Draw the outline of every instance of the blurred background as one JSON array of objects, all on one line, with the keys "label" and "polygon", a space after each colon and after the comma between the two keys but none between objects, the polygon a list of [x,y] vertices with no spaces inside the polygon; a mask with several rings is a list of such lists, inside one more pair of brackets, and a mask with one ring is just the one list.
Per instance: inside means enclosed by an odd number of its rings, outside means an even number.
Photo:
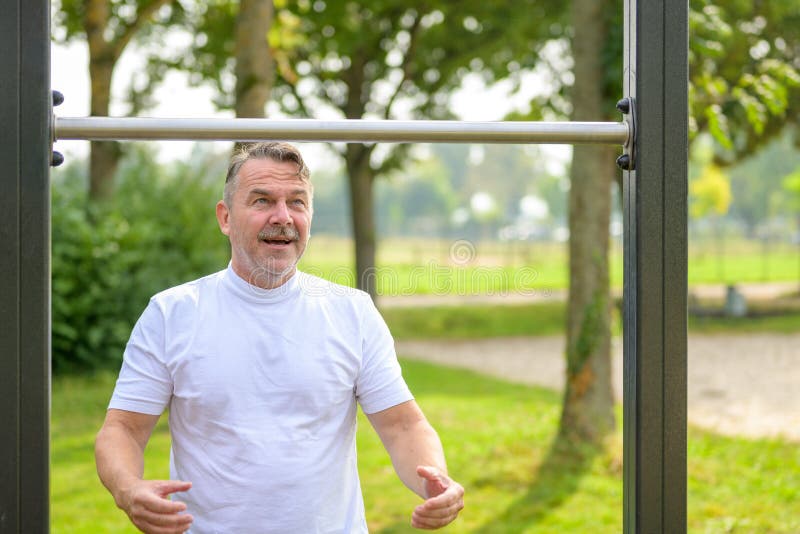
[{"label": "blurred background", "polygon": [[[622,214],[616,148],[583,146],[327,144],[302,143],[315,186],[312,238],[300,269],[371,293],[393,332],[406,379],[445,443],[452,474],[468,489],[468,507],[449,532],[620,532],[622,527],[621,366]],[[222,0],[55,0],[52,4],[52,87],[66,94],[58,116],[117,116],[619,121],[614,105],[622,95],[622,2],[605,0],[487,2],[440,0],[419,4],[398,1]],[[800,8],[793,2],[690,1],[689,324],[689,532],[799,533],[796,498],[800,480],[800,137]],[[226,267],[230,250],[214,219],[232,143],[58,142],[67,162],[52,172],[53,407],[52,426],[52,528],[54,532],[134,531],[95,476],[92,449],[131,328],[153,293]],[[363,420],[359,430],[359,459],[370,528],[374,533],[405,532],[415,499],[397,481],[380,443]],[[148,450],[147,474],[167,478],[169,436],[162,420]]]}]

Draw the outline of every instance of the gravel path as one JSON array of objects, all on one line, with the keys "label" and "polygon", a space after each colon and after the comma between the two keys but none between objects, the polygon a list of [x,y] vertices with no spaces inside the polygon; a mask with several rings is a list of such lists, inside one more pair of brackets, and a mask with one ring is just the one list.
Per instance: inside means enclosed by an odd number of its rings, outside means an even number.
[{"label": "gravel path", "polygon": [[[688,416],[689,423],[725,434],[755,437],[783,437],[800,442],[800,333],[794,334],[690,335],[688,347]],[[401,356],[471,369],[514,382],[537,385],[559,390],[563,389],[565,366],[563,355],[563,336],[527,338],[504,338],[456,341],[397,341],[397,351]],[[614,340],[614,387],[618,400],[622,399],[622,344],[619,338]]]}]

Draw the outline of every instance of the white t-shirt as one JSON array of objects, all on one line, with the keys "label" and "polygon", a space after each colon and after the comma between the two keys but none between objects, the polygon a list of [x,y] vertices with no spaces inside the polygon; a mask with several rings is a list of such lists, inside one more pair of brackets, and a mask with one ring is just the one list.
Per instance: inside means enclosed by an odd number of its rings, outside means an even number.
[{"label": "white t-shirt", "polygon": [[171,478],[193,482],[192,489],[173,498],[185,502],[194,518],[191,533],[361,533],[367,530],[357,468],[355,443],[356,401],[366,414],[381,411],[413,398],[404,382],[387,326],[366,294],[299,272],[281,287],[265,291],[242,280],[230,267],[226,270],[154,295],[134,328],[109,408],[159,415],[168,407],[172,445],[170,467]]}]

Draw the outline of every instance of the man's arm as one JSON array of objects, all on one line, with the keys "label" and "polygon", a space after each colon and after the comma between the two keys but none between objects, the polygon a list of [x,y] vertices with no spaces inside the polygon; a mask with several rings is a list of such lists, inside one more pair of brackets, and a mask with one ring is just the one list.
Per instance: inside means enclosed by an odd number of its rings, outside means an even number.
[{"label": "man's arm", "polygon": [[118,507],[125,511],[135,526],[144,532],[158,534],[184,533],[193,521],[190,515],[180,513],[186,510],[186,504],[169,500],[168,495],[175,492],[186,491],[192,486],[189,482],[162,480],[143,480],[144,464],[144,450],[159,416],[114,409],[109,409],[104,424],[97,436],[95,446],[95,455],[98,474],[102,482],[112,495]]},{"label": "man's arm", "polygon": [[434,529],[447,525],[455,519],[463,506],[463,487],[448,477],[444,454],[440,439],[425,417],[415,401],[411,400],[385,410],[367,415],[389,454],[396,472],[406,486],[426,500],[420,505],[416,507],[412,515],[412,526],[419,528]]}]

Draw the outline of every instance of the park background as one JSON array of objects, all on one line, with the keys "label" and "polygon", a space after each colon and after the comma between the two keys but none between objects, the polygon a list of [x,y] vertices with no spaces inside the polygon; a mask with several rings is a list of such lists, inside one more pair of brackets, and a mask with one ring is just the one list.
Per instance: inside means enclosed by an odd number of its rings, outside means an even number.
[{"label": "park background", "polygon": [[[316,186],[313,237],[300,268],[346,285],[368,284],[397,341],[407,381],[445,442],[451,472],[467,487],[467,509],[449,532],[619,532],[622,524],[621,408],[611,404],[613,423],[595,433],[573,432],[564,446],[561,384],[531,384],[523,374],[501,376],[510,342],[532,347],[546,339],[567,374],[571,234],[581,226],[569,209],[572,190],[602,184],[593,204],[607,203],[607,299],[599,323],[614,339],[622,334],[618,306],[622,284],[622,221],[612,153],[601,154],[609,165],[585,170],[570,147],[495,145],[362,146],[363,169],[345,146],[303,144]],[[612,106],[621,93],[621,3],[522,3],[432,2],[424,9],[401,2],[66,1],[53,3],[53,87],[67,94],[58,115],[246,116],[344,118],[570,119],[583,102],[574,102],[586,58],[576,57],[574,42],[593,32],[601,44],[592,59],[603,74],[590,89],[599,94],[596,120],[619,120]],[[52,523],[53,532],[118,532],[132,529],[95,476],[91,444],[101,422],[130,329],[152,293],[225,267],[229,251],[212,215],[222,187],[230,143],[110,143],[88,151],[89,143],[56,143],[68,161],[52,173],[53,318]],[[733,349],[712,369],[723,384],[744,356],[734,350],[755,339],[784,343],[782,366],[792,371],[800,361],[800,198],[798,8],[788,1],[753,5],[699,1],[691,3],[689,220],[690,366],[705,354],[692,351],[695,338]],[[796,411],[763,426],[737,424],[736,417],[766,420],[763,411],[694,423],[690,394],[689,471],[689,531],[694,532],[800,532],[796,502],[800,478]],[[359,432],[359,458],[371,531],[404,533],[415,498],[399,484],[376,437],[362,419]],[[263,53],[249,74],[235,69],[259,43],[235,47],[239,9],[272,7],[262,29]],[[148,476],[167,477],[168,432],[164,421],[153,436],[147,458]],[[466,342],[489,355],[469,370],[465,354],[455,353],[445,366],[427,361]],[[350,191],[366,182],[373,222],[353,221],[354,201]],[[249,90],[236,82],[248,75],[262,86],[254,113],[243,108]],[[372,88],[354,107],[349,75]],[[774,381],[793,407],[799,402],[791,382]],[[756,345],[764,351],[762,374],[781,375],[785,368],[770,369],[769,346]],[[359,53],[368,55],[358,70],[351,66]],[[372,266],[368,255],[370,226],[374,236]],[[607,9],[587,23],[599,4]],[[543,357],[529,349],[522,360]],[[516,15],[526,8],[537,17]],[[612,360],[611,350],[595,356]]]}]

